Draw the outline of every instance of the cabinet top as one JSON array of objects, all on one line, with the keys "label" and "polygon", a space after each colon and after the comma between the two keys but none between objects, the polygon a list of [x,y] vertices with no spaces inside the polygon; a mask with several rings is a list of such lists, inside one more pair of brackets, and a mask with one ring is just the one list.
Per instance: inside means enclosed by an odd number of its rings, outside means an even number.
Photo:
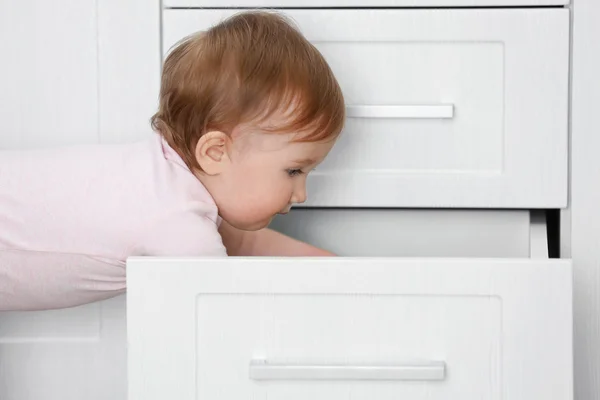
[{"label": "cabinet top", "polygon": [[408,7],[412,8],[427,7],[484,7],[507,6],[558,6],[570,4],[570,0],[163,0],[164,7],[169,8],[188,8],[193,7],[228,8],[257,8],[261,7],[284,8],[331,8],[350,7],[365,8],[388,7]]}]

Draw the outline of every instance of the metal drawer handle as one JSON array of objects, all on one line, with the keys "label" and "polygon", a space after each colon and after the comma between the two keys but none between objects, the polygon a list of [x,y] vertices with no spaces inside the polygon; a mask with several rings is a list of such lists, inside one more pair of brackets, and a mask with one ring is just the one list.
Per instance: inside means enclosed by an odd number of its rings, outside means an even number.
[{"label": "metal drawer handle", "polygon": [[378,106],[358,105],[346,106],[346,112],[348,118],[372,118],[405,119],[450,119],[454,117],[454,104],[443,104],[441,105],[412,105],[390,106]]},{"label": "metal drawer handle", "polygon": [[367,380],[424,381],[440,381],[445,379],[446,366],[444,362],[435,361],[419,363],[411,363],[396,365],[330,365],[283,363],[273,363],[259,359],[255,359],[250,362],[249,375],[251,380]]}]

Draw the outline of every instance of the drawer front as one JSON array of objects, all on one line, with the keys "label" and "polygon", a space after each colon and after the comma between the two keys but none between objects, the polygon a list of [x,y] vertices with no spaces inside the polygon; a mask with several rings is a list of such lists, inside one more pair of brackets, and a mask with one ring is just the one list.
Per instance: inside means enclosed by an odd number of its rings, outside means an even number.
[{"label": "drawer front", "polygon": [[300,8],[323,7],[441,7],[454,7],[465,6],[480,7],[503,6],[523,6],[564,5],[569,4],[569,0],[377,0],[373,1],[365,0],[224,0],[164,0],[162,4],[166,7],[261,7],[291,7]]},{"label": "drawer front", "polygon": [[532,399],[567,400],[572,398],[571,365],[571,291],[570,262],[557,260],[423,259],[373,258],[287,259],[234,258],[218,259],[167,259],[135,258],[128,261],[129,400],[176,398],[181,400],[225,398],[342,400],[393,399]]},{"label": "drawer front", "polygon": [[0,399],[5,400],[127,400],[127,366],[126,317],[124,295],[117,298],[78,307],[56,310],[17,312],[0,312]]},{"label": "drawer front", "polygon": [[[305,206],[443,207],[548,208],[565,207],[567,198],[568,26],[568,9],[446,10],[284,10],[325,56],[341,84],[346,99],[348,116],[343,134],[330,155],[308,179],[309,198]],[[206,29],[236,10],[165,10],[163,45],[166,51],[178,40],[194,31]]]}]

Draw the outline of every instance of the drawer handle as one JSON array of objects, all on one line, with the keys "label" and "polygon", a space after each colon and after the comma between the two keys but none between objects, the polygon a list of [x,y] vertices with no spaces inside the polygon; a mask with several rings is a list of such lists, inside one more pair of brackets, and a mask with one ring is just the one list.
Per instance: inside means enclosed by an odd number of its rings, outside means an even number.
[{"label": "drawer handle", "polygon": [[264,360],[256,359],[251,361],[249,371],[250,379],[255,380],[369,380],[420,381],[440,381],[445,379],[446,363],[436,361],[420,363],[412,363],[396,365],[333,365],[282,363],[271,363]]},{"label": "drawer handle", "polygon": [[377,118],[400,119],[451,119],[454,115],[454,105],[450,104],[445,104],[441,105],[413,105],[391,106],[378,106],[356,105],[346,107],[346,113],[348,118]]}]

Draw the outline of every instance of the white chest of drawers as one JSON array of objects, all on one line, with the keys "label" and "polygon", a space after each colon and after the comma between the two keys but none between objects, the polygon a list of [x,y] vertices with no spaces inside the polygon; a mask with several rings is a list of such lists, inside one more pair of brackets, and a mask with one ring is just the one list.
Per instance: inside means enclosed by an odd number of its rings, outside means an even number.
[{"label": "white chest of drawers", "polygon": [[[426,399],[462,398],[467,399],[540,398],[568,400],[572,397],[571,260],[548,259],[545,223],[527,209],[564,208],[567,202],[569,13],[565,8],[426,8],[436,4],[424,2],[419,9],[401,8],[415,4],[380,4],[391,8],[375,9],[376,5],[331,3],[326,10],[284,1],[230,3],[236,7],[273,6],[294,19],[304,34],[321,50],[339,78],[348,103],[348,122],[340,143],[309,183],[310,200],[292,215],[275,221],[275,228],[352,257],[331,260],[297,259],[162,260],[136,259],[129,264],[129,394],[131,400],[176,396],[180,398],[337,399],[401,398]],[[163,56],[180,39],[237,12],[216,1],[167,1],[162,24]]]},{"label": "white chest of drawers", "polygon": [[[8,111],[6,122],[22,136],[0,138],[8,146],[101,140],[107,142],[133,139],[147,133],[147,121],[155,105],[160,60],[172,42],[235,11],[224,8],[280,7],[294,17],[330,60],[350,101],[348,132],[337,153],[311,181],[311,203],[276,223],[276,228],[350,256],[335,261],[230,259],[217,266],[205,260],[136,260],[131,266],[129,325],[129,383],[126,375],[125,299],[52,313],[0,315],[0,398],[7,400],[125,399],[127,389],[131,400],[241,398],[293,399],[298,398],[356,399],[409,397],[416,399],[531,399],[572,400],[570,259],[548,259],[543,225],[532,209],[565,209],[568,204],[568,83],[570,15],[565,0],[328,0],[324,2],[280,0],[167,0],[163,2],[102,0],[81,5],[97,17],[95,29],[80,30],[88,36],[54,36],[72,53],[86,60],[76,77],[95,76],[81,100],[81,116],[97,108],[97,119],[85,119],[86,137],[60,136],[76,103],[54,114],[51,127]],[[48,79],[47,87],[31,87],[37,102],[47,101],[50,92],[65,96],[56,80]],[[382,375],[365,375],[365,364],[396,380],[380,381]],[[329,366],[329,380],[314,371]],[[70,8],[69,1],[61,0],[53,8]],[[342,62],[370,69],[339,67]],[[372,156],[377,150],[386,154],[377,161]],[[7,102],[4,110],[14,110],[14,102]],[[59,59],[47,75],[59,70]]]}]

